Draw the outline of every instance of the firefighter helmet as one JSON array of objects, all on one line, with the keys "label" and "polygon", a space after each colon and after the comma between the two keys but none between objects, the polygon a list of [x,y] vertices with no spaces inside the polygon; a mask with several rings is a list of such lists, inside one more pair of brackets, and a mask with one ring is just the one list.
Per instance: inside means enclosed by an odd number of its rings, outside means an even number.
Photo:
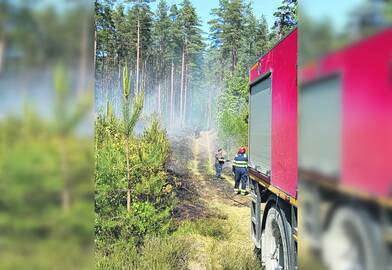
[{"label": "firefighter helmet", "polygon": [[243,146],[242,145],[239,149],[239,153],[242,154],[244,154],[246,152],[246,148]]}]

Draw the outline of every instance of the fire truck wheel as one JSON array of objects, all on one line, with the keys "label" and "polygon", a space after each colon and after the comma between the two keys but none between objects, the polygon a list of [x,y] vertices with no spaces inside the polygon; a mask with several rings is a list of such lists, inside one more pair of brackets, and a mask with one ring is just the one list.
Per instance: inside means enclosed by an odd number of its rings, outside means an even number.
[{"label": "fire truck wheel", "polygon": [[294,246],[291,231],[291,226],[284,213],[279,207],[274,205],[268,210],[265,227],[262,233],[262,238],[261,259],[265,270],[274,270],[279,269],[290,270],[294,270]]},{"label": "fire truck wheel", "polygon": [[384,269],[383,263],[382,246],[380,230],[368,214],[364,212],[348,207],[340,207],[334,214],[330,224],[322,239],[322,258],[325,265],[330,269],[339,270],[355,269],[359,270],[376,269]]}]

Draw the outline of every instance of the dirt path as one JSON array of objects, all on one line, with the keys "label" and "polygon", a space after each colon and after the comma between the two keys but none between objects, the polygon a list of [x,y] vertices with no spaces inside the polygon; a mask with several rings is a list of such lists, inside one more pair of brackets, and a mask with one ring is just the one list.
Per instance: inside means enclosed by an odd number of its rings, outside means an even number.
[{"label": "dirt path", "polygon": [[[243,268],[241,265],[249,261],[252,255],[253,245],[250,239],[250,213],[248,198],[233,194],[232,187],[232,176],[226,176],[225,180],[214,178],[213,154],[215,133],[211,132],[202,132],[198,138],[191,136],[172,141],[173,153],[172,170],[176,172],[181,182],[181,186],[177,195],[181,202],[176,210],[175,215],[178,222],[195,221],[210,221],[212,227],[219,225],[218,229],[222,229],[225,237],[217,237],[213,234],[193,234],[196,253],[188,268],[192,270],[210,269],[254,269],[249,267]],[[226,262],[229,267],[225,266]]]}]

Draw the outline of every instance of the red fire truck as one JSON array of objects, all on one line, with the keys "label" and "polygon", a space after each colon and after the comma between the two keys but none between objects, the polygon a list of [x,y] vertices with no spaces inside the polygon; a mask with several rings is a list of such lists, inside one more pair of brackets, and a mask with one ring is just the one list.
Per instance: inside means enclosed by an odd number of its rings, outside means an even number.
[{"label": "red fire truck", "polygon": [[303,67],[300,71],[301,86],[299,93],[299,164],[301,224],[301,240],[307,240],[312,250],[317,250],[328,269],[391,269],[392,225],[392,65],[392,29],[386,29],[372,36],[352,44],[336,52],[331,53],[314,62]]},{"label": "red fire truck", "polygon": [[297,28],[279,42],[250,69],[249,97],[250,108],[249,115],[249,176],[251,207],[251,235],[257,251],[261,251],[262,263],[266,270],[284,269],[289,270],[296,269],[297,262],[297,128]]}]

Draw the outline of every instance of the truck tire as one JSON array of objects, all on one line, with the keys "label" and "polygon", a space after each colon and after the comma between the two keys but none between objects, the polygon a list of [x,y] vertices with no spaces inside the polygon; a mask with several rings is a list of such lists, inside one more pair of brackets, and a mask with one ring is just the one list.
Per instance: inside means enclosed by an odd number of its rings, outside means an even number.
[{"label": "truck tire", "polygon": [[272,205],[268,211],[264,229],[262,233],[261,247],[261,254],[262,264],[265,270],[275,270],[279,269],[286,270],[295,270],[294,250],[294,246],[291,229],[291,225],[288,221],[284,212],[278,205]]},{"label": "truck tire", "polygon": [[387,269],[384,260],[380,229],[368,214],[360,210],[344,206],[335,211],[330,224],[323,236],[322,245],[322,258],[325,265],[329,268],[335,270],[340,270],[355,269],[360,270]]},{"label": "truck tire", "polygon": [[301,217],[300,233],[301,235],[301,246],[303,242],[313,250],[321,250],[321,244],[322,226],[320,208],[321,210],[321,197],[320,192],[318,186],[312,185],[304,181],[299,183],[299,193],[301,196],[299,209]]}]

